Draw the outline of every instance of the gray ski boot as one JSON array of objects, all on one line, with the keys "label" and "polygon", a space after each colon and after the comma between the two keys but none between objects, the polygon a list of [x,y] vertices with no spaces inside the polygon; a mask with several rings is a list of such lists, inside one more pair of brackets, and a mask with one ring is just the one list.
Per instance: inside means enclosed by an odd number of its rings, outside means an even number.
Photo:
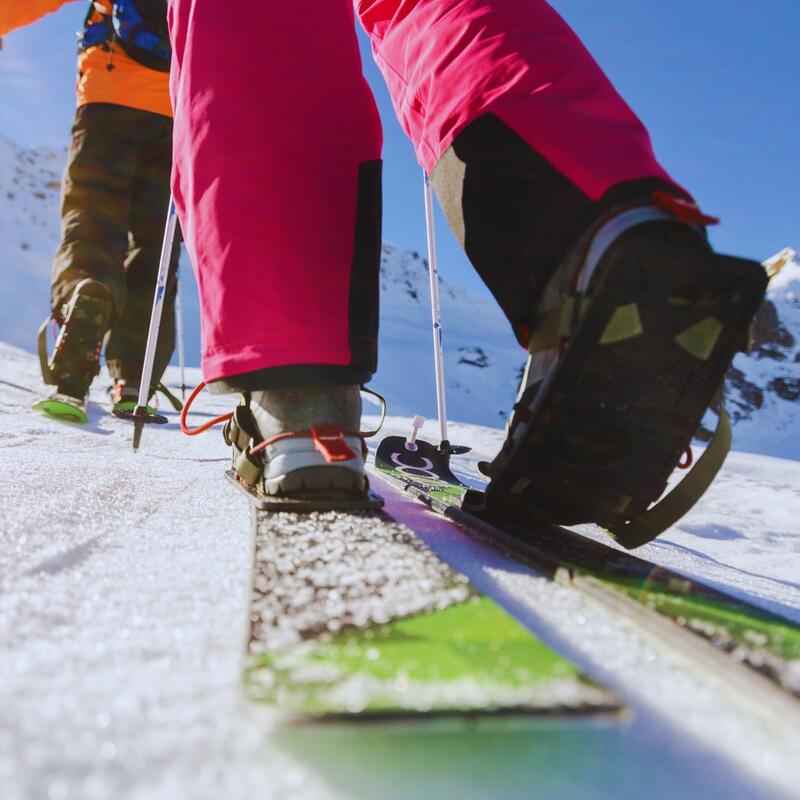
[{"label": "gray ski boot", "polygon": [[380,508],[383,501],[370,491],[364,466],[367,450],[359,430],[361,411],[360,389],[357,385],[257,391],[244,397],[224,431],[225,441],[233,447],[233,464],[228,476],[250,494],[260,509],[306,511],[318,510]]}]

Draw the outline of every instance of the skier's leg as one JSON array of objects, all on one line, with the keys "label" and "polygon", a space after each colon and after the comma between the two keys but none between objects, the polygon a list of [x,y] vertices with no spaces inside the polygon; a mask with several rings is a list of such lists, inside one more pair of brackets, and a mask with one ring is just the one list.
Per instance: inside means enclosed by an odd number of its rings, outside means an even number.
[{"label": "skier's leg", "polygon": [[[380,242],[380,125],[376,108],[362,72],[350,0],[320,2],[298,28],[298,11],[293,3],[265,2],[249,6],[246,26],[231,25],[228,6],[191,0],[178,0],[170,5],[171,38],[176,49],[171,91],[176,114],[174,193],[189,254],[198,276],[203,321],[202,350],[204,376],[218,391],[249,391],[257,426],[248,413],[242,425],[265,442],[280,433],[330,423],[347,432],[360,417],[359,384],[368,380],[376,368]],[[261,451],[267,458],[266,491],[286,490],[282,477],[304,463],[330,465],[308,439],[279,441]],[[355,487],[365,485],[360,441],[352,440],[344,449],[354,457],[334,463],[354,467]],[[305,485],[324,487],[313,474]],[[281,449],[292,448],[291,458],[283,459]],[[225,53],[224,59],[209,57],[210,53]]]},{"label": "skier's leg", "polygon": [[410,4],[394,0],[357,0],[361,21],[371,38],[374,55],[388,85],[399,120],[415,146],[420,162],[431,175],[433,185],[452,228],[522,340],[528,326],[532,299],[575,236],[614,194],[623,200],[662,188],[681,193],[656,161],[646,131],[572,31],[544,0],[423,0]]},{"label": "skier's leg", "polygon": [[[198,275],[204,324],[202,345],[204,378],[236,388],[260,388],[364,381],[374,371],[376,350],[380,191],[380,124],[372,97],[362,73],[350,2],[337,0],[316,5],[310,19],[298,28],[298,11],[291,3],[263,2],[249,8],[245,27],[230,24],[228,7],[181,0],[171,5],[171,28],[178,66],[171,76],[176,119],[174,192],[190,257]],[[210,52],[225,52],[224,62],[208,56]]]},{"label": "skier's leg", "polygon": [[128,242],[128,222],[138,149],[138,132],[132,124],[133,111],[115,105],[91,104],[78,108],[72,134],[72,141],[63,183],[62,204],[62,239],[53,263],[52,304],[54,318],[63,325],[58,345],[51,359],[53,378],[63,393],[83,399],[97,368],[96,353],[110,323],[114,307],[120,308],[125,302],[124,257]]},{"label": "skier's leg", "polygon": [[757,264],[712,254],[704,235],[707,219],[655,161],[646,131],[569,28],[544,0],[417,0],[357,0],[357,6],[390,89],[399,116],[432,180],[452,227],[511,322],[518,339],[534,353],[502,453],[488,468],[492,478],[488,496],[496,513],[522,508],[524,514],[563,523],[590,521],[605,523],[625,545],[641,544],[685,513],[719,467],[726,437],[725,426],[700,470],[668,501],[643,513],[661,492],[719,386],[763,294],[765,275]]},{"label": "skier's leg", "polygon": [[86,277],[104,283],[112,295],[116,306],[124,304],[125,292],[124,259],[128,243],[128,224],[139,149],[135,110],[109,104],[89,104],[78,109],[72,133],[72,141],[62,188],[62,239],[53,263],[52,308],[57,313],[62,305],[68,301],[76,285]]},{"label": "skier's leg", "polygon": [[[126,275],[126,300],[115,319],[107,340],[105,353],[108,367],[118,389],[124,389],[125,397],[136,398],[142,369],[149,322],[169,200],[172,157],[172,120],[164,116],[142,112],[141,128],[148,130],[148,138],[142,145],[132,195],[130,218],[130,246],[125,263]],[[177,285],[175,275],[181,240],[177,236],[172,258],[171,275],[167,286],[151,384],[157,385],[171,357],[175,340],[175,320],[174,307]]]}]

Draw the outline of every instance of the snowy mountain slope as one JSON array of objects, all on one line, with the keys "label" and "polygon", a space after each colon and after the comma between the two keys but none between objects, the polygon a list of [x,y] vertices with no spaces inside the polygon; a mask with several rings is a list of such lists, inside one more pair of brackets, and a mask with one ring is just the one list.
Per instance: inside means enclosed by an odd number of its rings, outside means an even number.
[{"label": "snowy mountain slope", "polygon": [[[0,136],[0,266],[7,290],[0,296],[0,340],[34,351],[36,330],[48,311],[50,262],[58,241],[58,184],[64,153],[18,147]],[[735,447],[743,450],[800,459],[800,266],[795,262],[786,267],[770,289],[770,300],[762,311],[755,329],[755,346],[751,354],[738,356],[730,376],[728,395],[736,424]],[[501,427],[513,402],[519,371],[526,355],[511,336],[510,327],[490,298],[475,295],[444,280],[441,290],[449,418],[465,422]],[[381,324],[379,369],[372,386],[389,397],[391,414],[436,416],[427,263],[421,256],[388,243],[383,246],[381,262]],[[197,293],[189,264],[182,263],[184,312],[189,363],[199,362],[199,323]],[[441,267],[447,277],[447,264]]]},{"label": "snowy mountain slope", "polygon": [[4,290],[0,295],[0,339],[34,351],[36,331],[49,310],[50,265],[59,241],[59,204],[61,173],[63,169],[64,154],[44,149],[22,149],[0,135],[0,269]]},{"label": "snowy mountain slope", "polygon": [[[0,297],[0,339],[33,352],[37,329],[49,311],[50,264],[59,239],[59,189],[64,153],[21,148],[0,136],[0,265],[6,290]],[[509,327],[492,302],[445,283],[441,289],[446,332],[448,383],[452,394],[449,412],[458,420],[500,425],[513,400],[518,370],[524,354],[512,339]],[[393,413],[435,415],[436,407],[431,348],[429,291],[426,262],[420,257],[387,243],[383,248],[381,267],[382,326],[379,372],[374,381],[374,387],[390,396]],[[195,283],[186,258],[181,267],[188,362],[199,363],[199,314]]]},{"label": "snowy mountain slope", "polygon": [[[240,694],[239,672],[244,641],[251,548],[247,502],[220,477],[228,456],[218,431],[191,440],[180,435],[173,413],[168,427],[145,430],[142,452],[131,453],[129,426],[103,413],[102,380],[93,391],[89,427],[68,426],[33,415],[29,404],[42,389],[34,356],[0,343],[0,720],[0,795],[3,799],[236,800],[435,797],[439,800],[517,798],[712,799],[793,797],[800,782],[800,736],[756,714],[715,680],[580,597],[483,548],[385,488],[391,514],[413,526],[430,546],[549,642],[622,691],[631,700],[632,717],[614,724],[549,723],[537,726],[415,731],[356,729],[278,731],[268,710],[245,705]],[[800,621],[800,532],[800,464],[736,453],[710,496],[680,526],[644,552],[651,559],[729,588]],[[474,476],[476,459],[492,455],[501,435],[494,429],[456,424],[452,438],[472,443],[477,451],[458,463],[460,472]],[[232,398],[203,395],[196,406],[198,420],[225,410]],[[386,430],[407,431],[408,420],[392,418]]]},{"label": "snowy mountain slope", "polygon": [[800,262],[795,258],[771,281],[768,299],[758,316],[754,328],[751,354],[736,357],[728,382],[728,403],[736,421],[736,447],[751,452],[783,455],[789,458],[800,459]]},{"label": "snowy mountain slope", "polygon": [[[507,412],[512,406],[521,368],[527,355],[514,340],[509,325],[493,301],[443,281],[440,290],[444,335],[444,356],[449,418],[466,422],[502,426]],[[433,368],[430,295],[427,261],[418,255],[385,242],[382,249],[381,270],[381,328],[378,372],[371,385],[390,399],[392,414],[436,416],[435,383]]]}]

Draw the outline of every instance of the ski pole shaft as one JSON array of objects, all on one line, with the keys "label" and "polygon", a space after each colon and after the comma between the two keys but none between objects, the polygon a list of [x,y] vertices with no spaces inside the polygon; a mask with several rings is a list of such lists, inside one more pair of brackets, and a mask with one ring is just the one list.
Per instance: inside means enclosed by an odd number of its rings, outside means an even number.
[{"label": "ski pole shaft", "polygon": [[149,398],[156,349],[162,316],[164,299],[168,280],[177,224],[177,215],[175,203],[171,196],[167,217],[155,290],[138,398],[137,408],[134,414],[134,439],[133,444],[134,450],[138,449],[144,422],[136,419],[136,415],[146,414],[146,409]]},{"label": "ski pole shaft", "polygon": [[186,398],[185,361],[184,330],[181,297],[181,282],[179,282],[175,301],[175,309],[177,329],[177,334],[178,354],[180,375],[181,387],[181,399],[184,403]]},{"label": "ski pole shaft", "polygon": [[439,279],[435,235],[432,194],[429,177],[426,172],[423,172],[427,240],[429,260],[429,274],[431,301],[433,343],[437,398],[437,405],[442,443],[448,443],[446,401],[442,343],[441,312],[439,290]]}]

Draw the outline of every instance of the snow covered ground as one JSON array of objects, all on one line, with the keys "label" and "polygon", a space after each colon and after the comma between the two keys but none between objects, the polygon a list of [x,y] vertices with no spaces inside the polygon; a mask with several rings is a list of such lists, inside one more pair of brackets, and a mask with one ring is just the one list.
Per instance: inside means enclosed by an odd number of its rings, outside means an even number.
[{"label": "snow covered ground", "polygon": [[[267,709],[246,705],[239,691],[240,659],[244,644],[251,545],[248,503],[220,477],[228,457],[219,434],[182,438],[173,413],[168,426],[145,430],[142,452],[131,453],[129,427],[104,413],[101,378],[96,383],[88,427],[71,427],[36,416],[28,409],[42,388],[33,356],[0,343],[0,797],[4,800],[118,800],[341,798],[762,798],[800,796],[800,733],[762,715],[720,683],[584,599],[479,546],[420,508],[385,490],[391,513],[414,528],[430,546],[546,640],[627,695],[633,712],[626,721],[473,728],[280,730]],[[800,622],[800,462],[734,452],[720,480],[697,510],[642,554],[736,592]],[[494,429],[455,424],[450,438],[476,448],[459,469],[474,477],[476,458],[491,455],[502,434]],[[197,418],[227,409],[231,400],[206,395],[197,403]],[[405,433],[408,420],[393,417],[386,428]]]},{"label": "snow covered ground", "polygon": [[[239,695],[239,668],[245,633],[251,540],[248,504],[219,477],[228,457],[217,433],[190,440],[180,435],[174,414],[165,429],[146,430],[142,453],[131,454],[127,426],[103,413],[102,382],[98,380],[87,428],[68,427],[34,416],[29,407],[42,388],[33,356],[0,342],[0,800],[96,798],[407,798],[764,797],[800,794],[800,735],[762,718],[707,675],[695,674],[681,659],[588,603],[472,542],[386,490],[392,513],[414,527],[427,543],[544,638],[629,697],[634,712],[627,722],[606,725],[548,724],[532,729],[281,732],[266,709],[249,707]],[[794,262],[771,286],[772,313],[765,316],[753,354],[736,358],[738,376],[729,393],[737,418],[735,454],[699,509],[642,552],[648,558],[731,590],[800,621],[800,461],[800,436],[800,264]],[[0,137],[0,259],[9,291],[0,298],[0,339],[33,350],[36,327],[47,312],[49,266],[58,238],[58,191],[63,152],[24,148]],[[444,282],[442,291],[450,417],[501,426],[512,397],[522,354],[494,303]],[[372,386],[390,396],[392,414],[435,413],[435,393],[431,366],[427,265],[419,255],[385,243],[381,263],[381,363]],[[462,477],[475,480],[477,459],[493,455],[503,436],[497,428],[454,424],[450,437],[475,449],[458,463]],[[198,350],[197,299],[189,277],[183,291],[190,355]],[[225,409],[230,401],[206,396],[198,403],[198,418]],[[410,421],[395,415],[386,430],[405,434]],[[433,421],[422,432],[435,437]]]}]

